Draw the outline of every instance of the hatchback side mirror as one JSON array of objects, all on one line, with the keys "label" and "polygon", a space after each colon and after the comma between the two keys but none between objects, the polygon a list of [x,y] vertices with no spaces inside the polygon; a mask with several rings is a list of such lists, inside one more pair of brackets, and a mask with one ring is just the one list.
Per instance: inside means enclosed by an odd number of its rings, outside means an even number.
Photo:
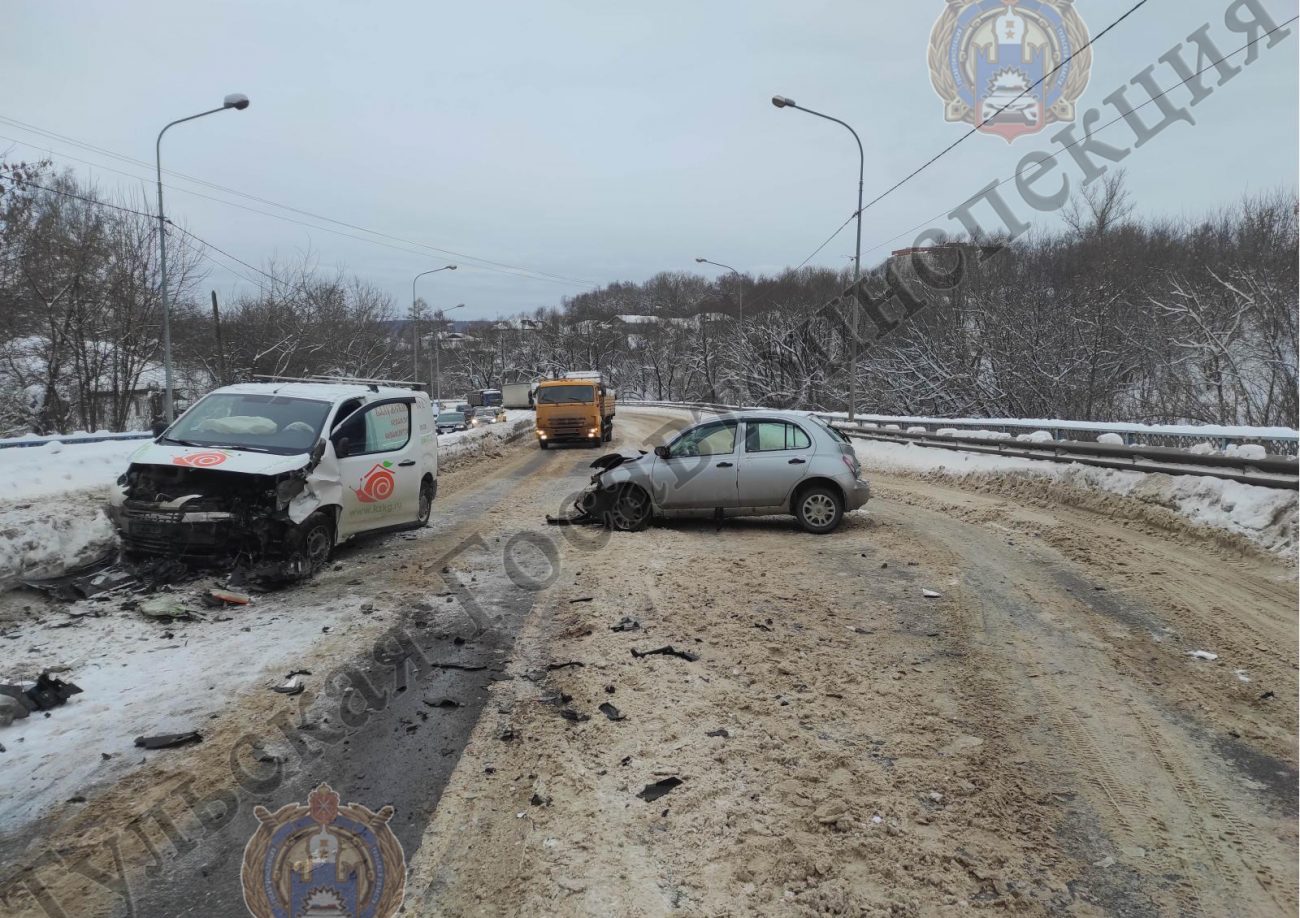
[{"label": "hatchback side mirror", "polygon": [[341,437],[335,443],[335,447],[336,457],[341,459],[346,457],[350,454],[351,440],[346,437]]},{"label": "hatchback side mirror", "polygon": [[666,460],[670,458],[671,454],[669,448],[666,446],[661,445],[655,447],[654,452],[658,458]]}]

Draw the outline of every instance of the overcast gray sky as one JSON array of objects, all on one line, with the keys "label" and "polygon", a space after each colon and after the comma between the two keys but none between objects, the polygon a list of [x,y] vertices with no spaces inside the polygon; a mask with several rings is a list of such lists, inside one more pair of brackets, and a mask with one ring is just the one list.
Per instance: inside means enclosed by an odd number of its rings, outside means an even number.
[{"label": "overcast gray sky", "polygon": [[[855,124],[866,146],[868,199],[957,138],[965,127],[946,123],[928,75],[927,46],[943,0],[819,0],[483,2],[190,2],[9,0],[0,37],[1,115],[152,164],[154,136],[165,122],[218,105],[226,92],[247,92],[253,105],[174,128],[165,141],[163,166],[257,196],[422,244],[571,279],[563,281],[470,267],[471,262],[384,239],[404,252],[277,218],[317,221],[169,177],[168,216],[244,261],[258,265],[311,251],[325,269],[341,266],[379,285],[405,308],[413,274],[452,261],[463,268],[421,280],[421,293],[439,307],[465,302],[464,317],[488,317],[555,303],[589,283],[644,279],[661,270],[690,270],[697,254],[758,274],[800,263],[853,211],[858,156],[851,137],[838,126],[769,104],[776,92]],[[1295,186],[1297,169],[1297,34],[1293,34],[1194,110],[1197,125],[1177,124],[1127,160],[1133,193],[1143,212],[1193,216],[1231,203],[1246,192]],[[1011,144],[978,134],[865,216],[864,248],[870,248],[961,202],[991,180],[1007,177],[1026,152],[1053,148],[1046,132]],[[1222,25],[1228,0],[1153,0],[1096,45],[1092,81],[1081,105],[1102,107],[1102,99],[1206,21],[1223,52],[1244,43]],[[49,156],[109,191],[152,195],[152,171],[0,122],[0,147],[11,159]],[[1093,35],[1133,4],[1133,0],[1084,0],[1077,5]],[[842,268],[854,246],[850,229],[812,262]],[[215,269],[208,283],[227,295],[250,286],[226,269]],[[1260,0],[1279,23],[1296,14],[1295,0]],[[195,196],[185,188],[275,214],[272,218]],[[1115,144],[1132,142],[1122,124],[1101,135]],[[888,245],[863,257],[875,263]]]}]

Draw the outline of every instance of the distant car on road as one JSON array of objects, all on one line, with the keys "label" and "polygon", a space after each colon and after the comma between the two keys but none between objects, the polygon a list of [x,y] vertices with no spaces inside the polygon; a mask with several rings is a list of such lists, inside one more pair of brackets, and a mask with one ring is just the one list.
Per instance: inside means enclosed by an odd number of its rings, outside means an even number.
[{"label": "distant car on road", "polygon": [[817,534],[833,532],[840,524],[844,513],[862,507],[870,497],[869,483],[861,479],[861,467],[848,438],[816,418],[802,413],[764,411],[729,414],[706,420],[680,433],[668,444],[633,459],[615,453],[597,460],[591,488],[578,497],[577,506],[582,515],[601,519],[612,528],[633,531],[644,528],[655,515],[793,515],[804,530]]},{"label": "distant car on road", "polygon": [[464,413],[458,412],[444,412],[439,414],[435,421],[436,433],[441,434],[469,429],[470,423]]}]

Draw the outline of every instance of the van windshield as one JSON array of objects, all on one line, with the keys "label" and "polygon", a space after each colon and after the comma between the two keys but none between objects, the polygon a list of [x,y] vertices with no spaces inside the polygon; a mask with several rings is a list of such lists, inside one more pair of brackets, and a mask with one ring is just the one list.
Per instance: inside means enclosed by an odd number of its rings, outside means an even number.
[{"label": "van windshield", "polygon": [[221,447],[289,455],[310,451],[319,438],[331,406],[331,402],[251,393],[214,393],[204,398],[184,414],[163,436],[161,442],[190,446]]},{"label": "van windshield", "polygon": [[539,388],[537,395],[537,402],[541,404],[571,404],[575,403],[588,404],[593,402],[594,387],[590,385],[563,385]]}]

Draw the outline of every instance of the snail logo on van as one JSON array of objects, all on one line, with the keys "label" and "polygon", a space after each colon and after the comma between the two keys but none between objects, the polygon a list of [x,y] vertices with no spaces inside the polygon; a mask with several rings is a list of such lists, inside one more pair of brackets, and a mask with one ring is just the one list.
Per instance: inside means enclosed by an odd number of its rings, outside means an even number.
[{"label": "snail logo on van", "polygon": [[196,468],[207,468],[222,465],[229,457],[227,453],[220,451],[205,451],[175,456],[171,460],[174,465]]},{"label": "snail logo on van", "polygon": [[945,104],[945,120],[966,123],[1012,142],[1020,136],[1036,134],[1051,124],[1072,122],[1076,116],[1076,104],[1089,83],[1092,55],[1087,28],[1071,0],[949,0],[932,31],[928,59],[933,88]]},{"label": "snail logo on van", "polygon": [[254,918],[390,918],[397,913],[404,899],[406,866],[403,849],[388,824],[395,810],[387,805],[377,813],[359,804],[340,805],[340,795],[324,783],[310,793],[307,805],[291,803],[272,813],[260,805],[253,809],[259,825],[244,852],[241,873],[244,902]]},{"label": "snail logo on van", "polygon": [[361,477],[360,487],[352,489],[360,503],[379,503],[388,500],[393,494],[396,488],[396,480],[392,471],[393,463],[388,461],[376,464]]}]

